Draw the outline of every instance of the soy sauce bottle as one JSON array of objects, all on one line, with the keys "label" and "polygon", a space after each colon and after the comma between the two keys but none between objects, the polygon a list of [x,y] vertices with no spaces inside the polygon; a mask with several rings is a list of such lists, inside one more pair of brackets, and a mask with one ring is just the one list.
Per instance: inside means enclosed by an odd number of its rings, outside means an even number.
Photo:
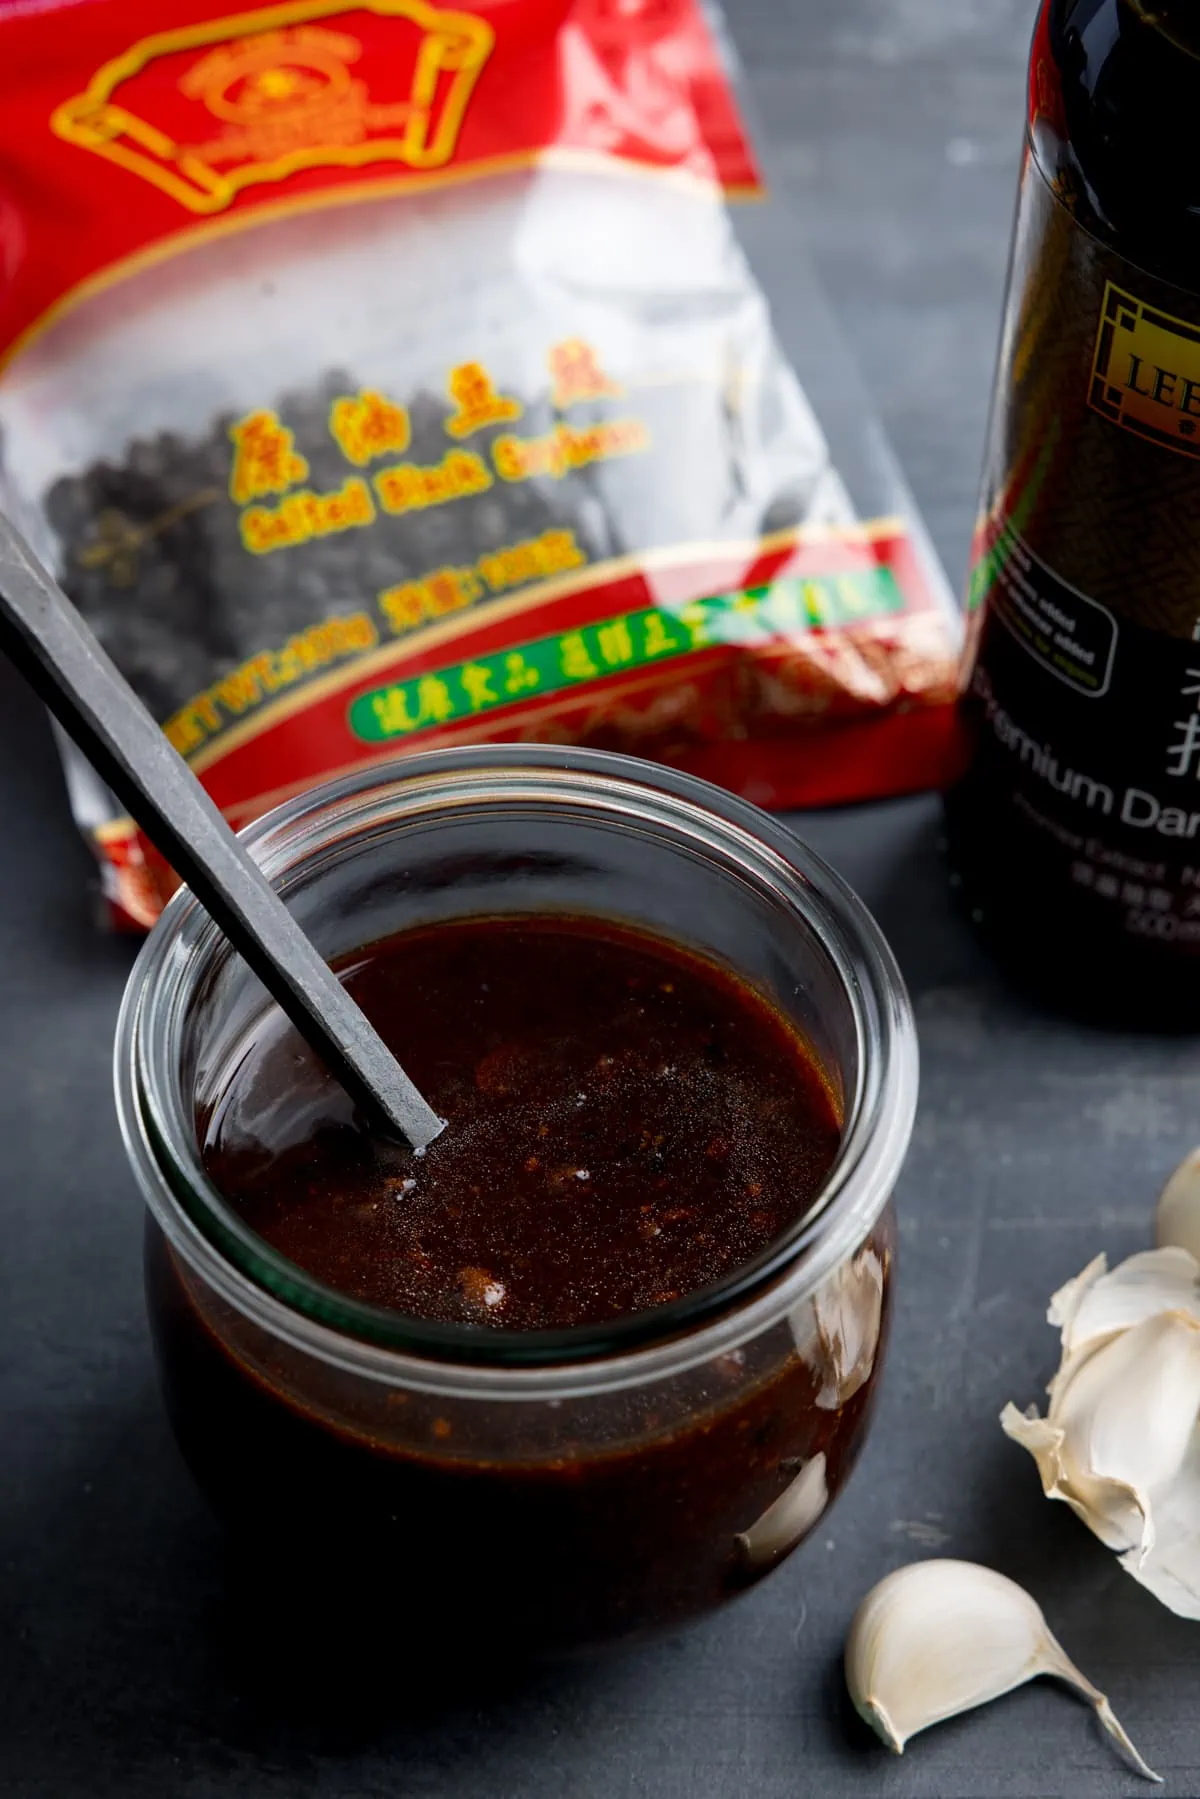
[{"label": "soy sauce bottle", "polygon": [[1030,71],[1028,128],[969,596],[969,633],[961,709],[967,770],[946,798],[951,863],[974,918],[1011,970],[1053,999],[1102,1018],[1200,1028],[1200,0],[1045,0],[1035,32]]}]

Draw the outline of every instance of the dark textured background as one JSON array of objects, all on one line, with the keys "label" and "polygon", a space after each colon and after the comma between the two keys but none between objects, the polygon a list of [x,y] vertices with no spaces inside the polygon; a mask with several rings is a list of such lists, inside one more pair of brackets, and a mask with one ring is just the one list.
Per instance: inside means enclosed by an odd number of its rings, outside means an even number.
[{"label": "dark textured background", "polygon": [[[123,1163],[109,1097],[109,1039],[130,950],[93,933],[85,891],[89,861],[71,831],[47,726],[5,669],[0,671],[0,1718],[0,1791],[11,1799],[609,1799],[795,1799],[795,1795],[1106,1796],[1147,1790],[1112,1758],[1085,1709],[1044,1683],[918,1740],[902,1760],[891,1758],[846,1715],[837,1658],[855,1600],[884,1571],[911,1557],[938,1551],[985,1559],[1029,1583],[1065,1643],[1106,1691],[1173,1796],[1200,1794],[1200,1630],[1170,1616],[1129,1579],[1066,1511],[1041,1499],[1032,1466],[994,1422],[1004,1400],[1036,1398],[1056,1359],[1044,1301],[1101,1247],[1118,1257],[1146,1243],[1151,1202],[1163,1175],[1199,1134],[1196,1045],[1090,1034],[1041,1016],[1003,991],[948,906],[931,799],[807,819],[803,829],[859,887],[893,939],[916,999],[925,1065],[921,1117],[901,1191],[903,1256],[898,1323],[877,1426],[850,1491],[806,1550],[746,1601],[691,1632],[598,1666],[547,1673],[486,1698],[462,1694],[435,1709],[396,1693],[398,1719],[381,1723],[376,1693],[331,1714],[228,1613],[215,1533],[178,1462],[159,1410],[141,1311],[138,1202]],[[1004,268],[1032,0],[732,0],[732,22],[759,112],[841,318],[957,584],[965,559]]]}]

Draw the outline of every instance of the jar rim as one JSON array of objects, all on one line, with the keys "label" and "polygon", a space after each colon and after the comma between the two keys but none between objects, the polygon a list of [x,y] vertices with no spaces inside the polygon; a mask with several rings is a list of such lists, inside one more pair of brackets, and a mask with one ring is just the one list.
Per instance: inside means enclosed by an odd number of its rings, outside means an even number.
[{"label": "jar rim", "polygon": [[408,1319],[333,1291],[275,1251],[238,1218],[204,1169],[176,1082],[186,1008],[227,942],[186,888],[175,895],[151,933],[130,975],[117,1026],[114,1069],[118,1115],[127,1153],[151,1213],[174,1250],[226,1301],[276,1336],[345,1370],[389,1383],[494,1398],[546,1398],[612,1389],[675,1373],[736,1347],[807,1299],[865,1239],[889,1198],[911,1136],[917,1093],[917,1037],[905,985],[882,931],[849,885],[796,835],[757,807],[693,776],[627,756],[555,746],[504,743],[420,753],[368,766],[298,795],[253,822],[239,835],[273,882],[283,887],[301,857],[349,845],[390,809],[408,807],[410,824],[467,794],[476,804],[533,794],[549,805],[558,800],[607,806],[623,819],[649,805],[660,829],[692,835],[754,864],[779,905],[790,905],[817,934],[849,1006],[857,1041],[857,1079],[847,1101],[840,1153],[811,1208],[757,1258],[709,1287],[635,1317],[551,1332],[501,1332]]}]

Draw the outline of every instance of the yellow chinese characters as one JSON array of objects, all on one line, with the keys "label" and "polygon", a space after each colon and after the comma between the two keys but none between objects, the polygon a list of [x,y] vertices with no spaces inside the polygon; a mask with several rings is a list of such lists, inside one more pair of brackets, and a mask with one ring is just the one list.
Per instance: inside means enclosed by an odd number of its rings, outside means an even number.
[{"label": "yellow chinese characters", "polygon": [[461,439],[488,425],[515,420],[522,415],[523,408],[520,402],[497,391],[493,378],[481,362],[472,361],[457,365],[451,370],[448,380],[448,388],[457,410],[446,422],[445,430],[452,436]]},{"label": "yellow chinese characters", "polygon": [[334,401],[330,410],[330,430],[346,457],[359,468],[384,454],[402,452],[410,445],[411,429],[408,411],[374,390],[364,389],[356,397],[342,396]]},{"label": "yellow chinese characters", "polygon": [[561,671],[564,678],[570,680],[585,680],[595,678],[599,672],[581,632],[574,632],[563,635],[559,642],[559,651]]},{"label": "yellow chinese characters", "polygon": [[596,350],[583,339],[572,337],[555,344],[547,356],[552,379],[551,403],[557,411],[578,403],[622,396],[624,390],[621,385],[609,379],[600,364]]},{"label": "yellow chinese characters", "polygon": [[647,660],[666,654],[676,654],[681,647],[683,641],[675,634],[671,632],[665,619],[659,613],[649,613],[645,620],[645,637],[643,653]]},{"label": "yellow chinese characters", "polygon": [[275,411],[261,410],[250,414],[230,427],[229,434],[236,448],[228,486],[232,498],[238,505],[269,494],[282,494],[296,482],[306,479],[310,468],[306,459],[295,451],[293,432],[281,424]]},{"label": "yellow chinese characters", "polygon": [[542,579],[584,565],[586,558],[570,529],[557,528],[546,531],[536,538],[524,540],[480,557],[478,569],[492,592],[499,592],[527,581]]},{"label": "yellow chinese characters", "polygon": [[371,702],[381,733],[386,737],[408,734],[428,726],[443,723],[454,715],[456,708],[446,681],[438,675],[425,675],[418,680],[414,699],[403,687],[393,687],[373,696]]},{"label": "yellow chinese characters", "polygon": [[704,647],[712,642],[707,612],[695,603],[670,614],[655,609],[610,619],[586,630],[566,633],[557,642],[559,672],[565,682],[590,681],[616,669]]},{"label": "yellow chinese characters", "polygon": [[528,662],[524,654],[520,652],[511,652],[505,655],[504,663],[505,673],[504,684],[505,692],[510,695],[514,695],[538,688],[541,682],[541,675],[539,669]]},{"label": "yellow chinese characters", "polygon": [[475,567],[442,567],[424,576],[383,590],[377,596],[379,607],[396,635],[404,634],[446,614],[466,608],[489,592],[495,593],[585,565],[587,558],[570,529],[556,528],[480,557]]},{"label": "yellow chinese characters", "polygon": [[486,706],[495,704],[499,697],[492,686],[492,671],[484,664],[471,662],[463,665],[459,672],[459,678],[472,710],[477,711]]},{"label": "yellow chinese characters", "polygon": [[596,635],[599,654],[607,667],[620,667],[633,661],[636,655],[628,621],[624,618],[618,618],[597,627]]},{"label": "yellow chinese characters", "polygon": [[480,597],[483,587],[473,569],[446,567],[434,571],[422,579],[400,584],[378,594],[378,603],[396,635],[402,634],[430,620],[467,607]]},{"label": "yellow chinese characters", "polygon": [[[622,669],[648,666],[656,658],[683,656],[714,641],[709,632],[711,600],[668,611],[655,607],[606,618],[510,647],[486,651],[477,645],[473,656],[461,663],[442,666],[375,691],[361,693],[349,704],[348,723],[352,734],[368,744],[469,720],[498,708],[541,704],[546,697],[565,691],[587,691]],[[430,578],[380,596],[385,611],[412,602],[414,616],[428,605]],[[452,583],[471,571],[439,570],[437,576]],[[411,622],[406,614],[396,629],[406,628]]]}]

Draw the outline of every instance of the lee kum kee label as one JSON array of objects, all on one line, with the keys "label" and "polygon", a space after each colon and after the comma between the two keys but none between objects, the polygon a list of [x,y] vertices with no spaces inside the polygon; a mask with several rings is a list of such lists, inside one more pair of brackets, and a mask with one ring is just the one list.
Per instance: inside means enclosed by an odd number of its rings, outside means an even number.
[{"label": "lee kum kee label", "polygon": [[1143,303],[1110,281],[1106,287],[1089,400],[1094,409],[1118,424],[1152,442],[1200,458],[1200,329]]}]

